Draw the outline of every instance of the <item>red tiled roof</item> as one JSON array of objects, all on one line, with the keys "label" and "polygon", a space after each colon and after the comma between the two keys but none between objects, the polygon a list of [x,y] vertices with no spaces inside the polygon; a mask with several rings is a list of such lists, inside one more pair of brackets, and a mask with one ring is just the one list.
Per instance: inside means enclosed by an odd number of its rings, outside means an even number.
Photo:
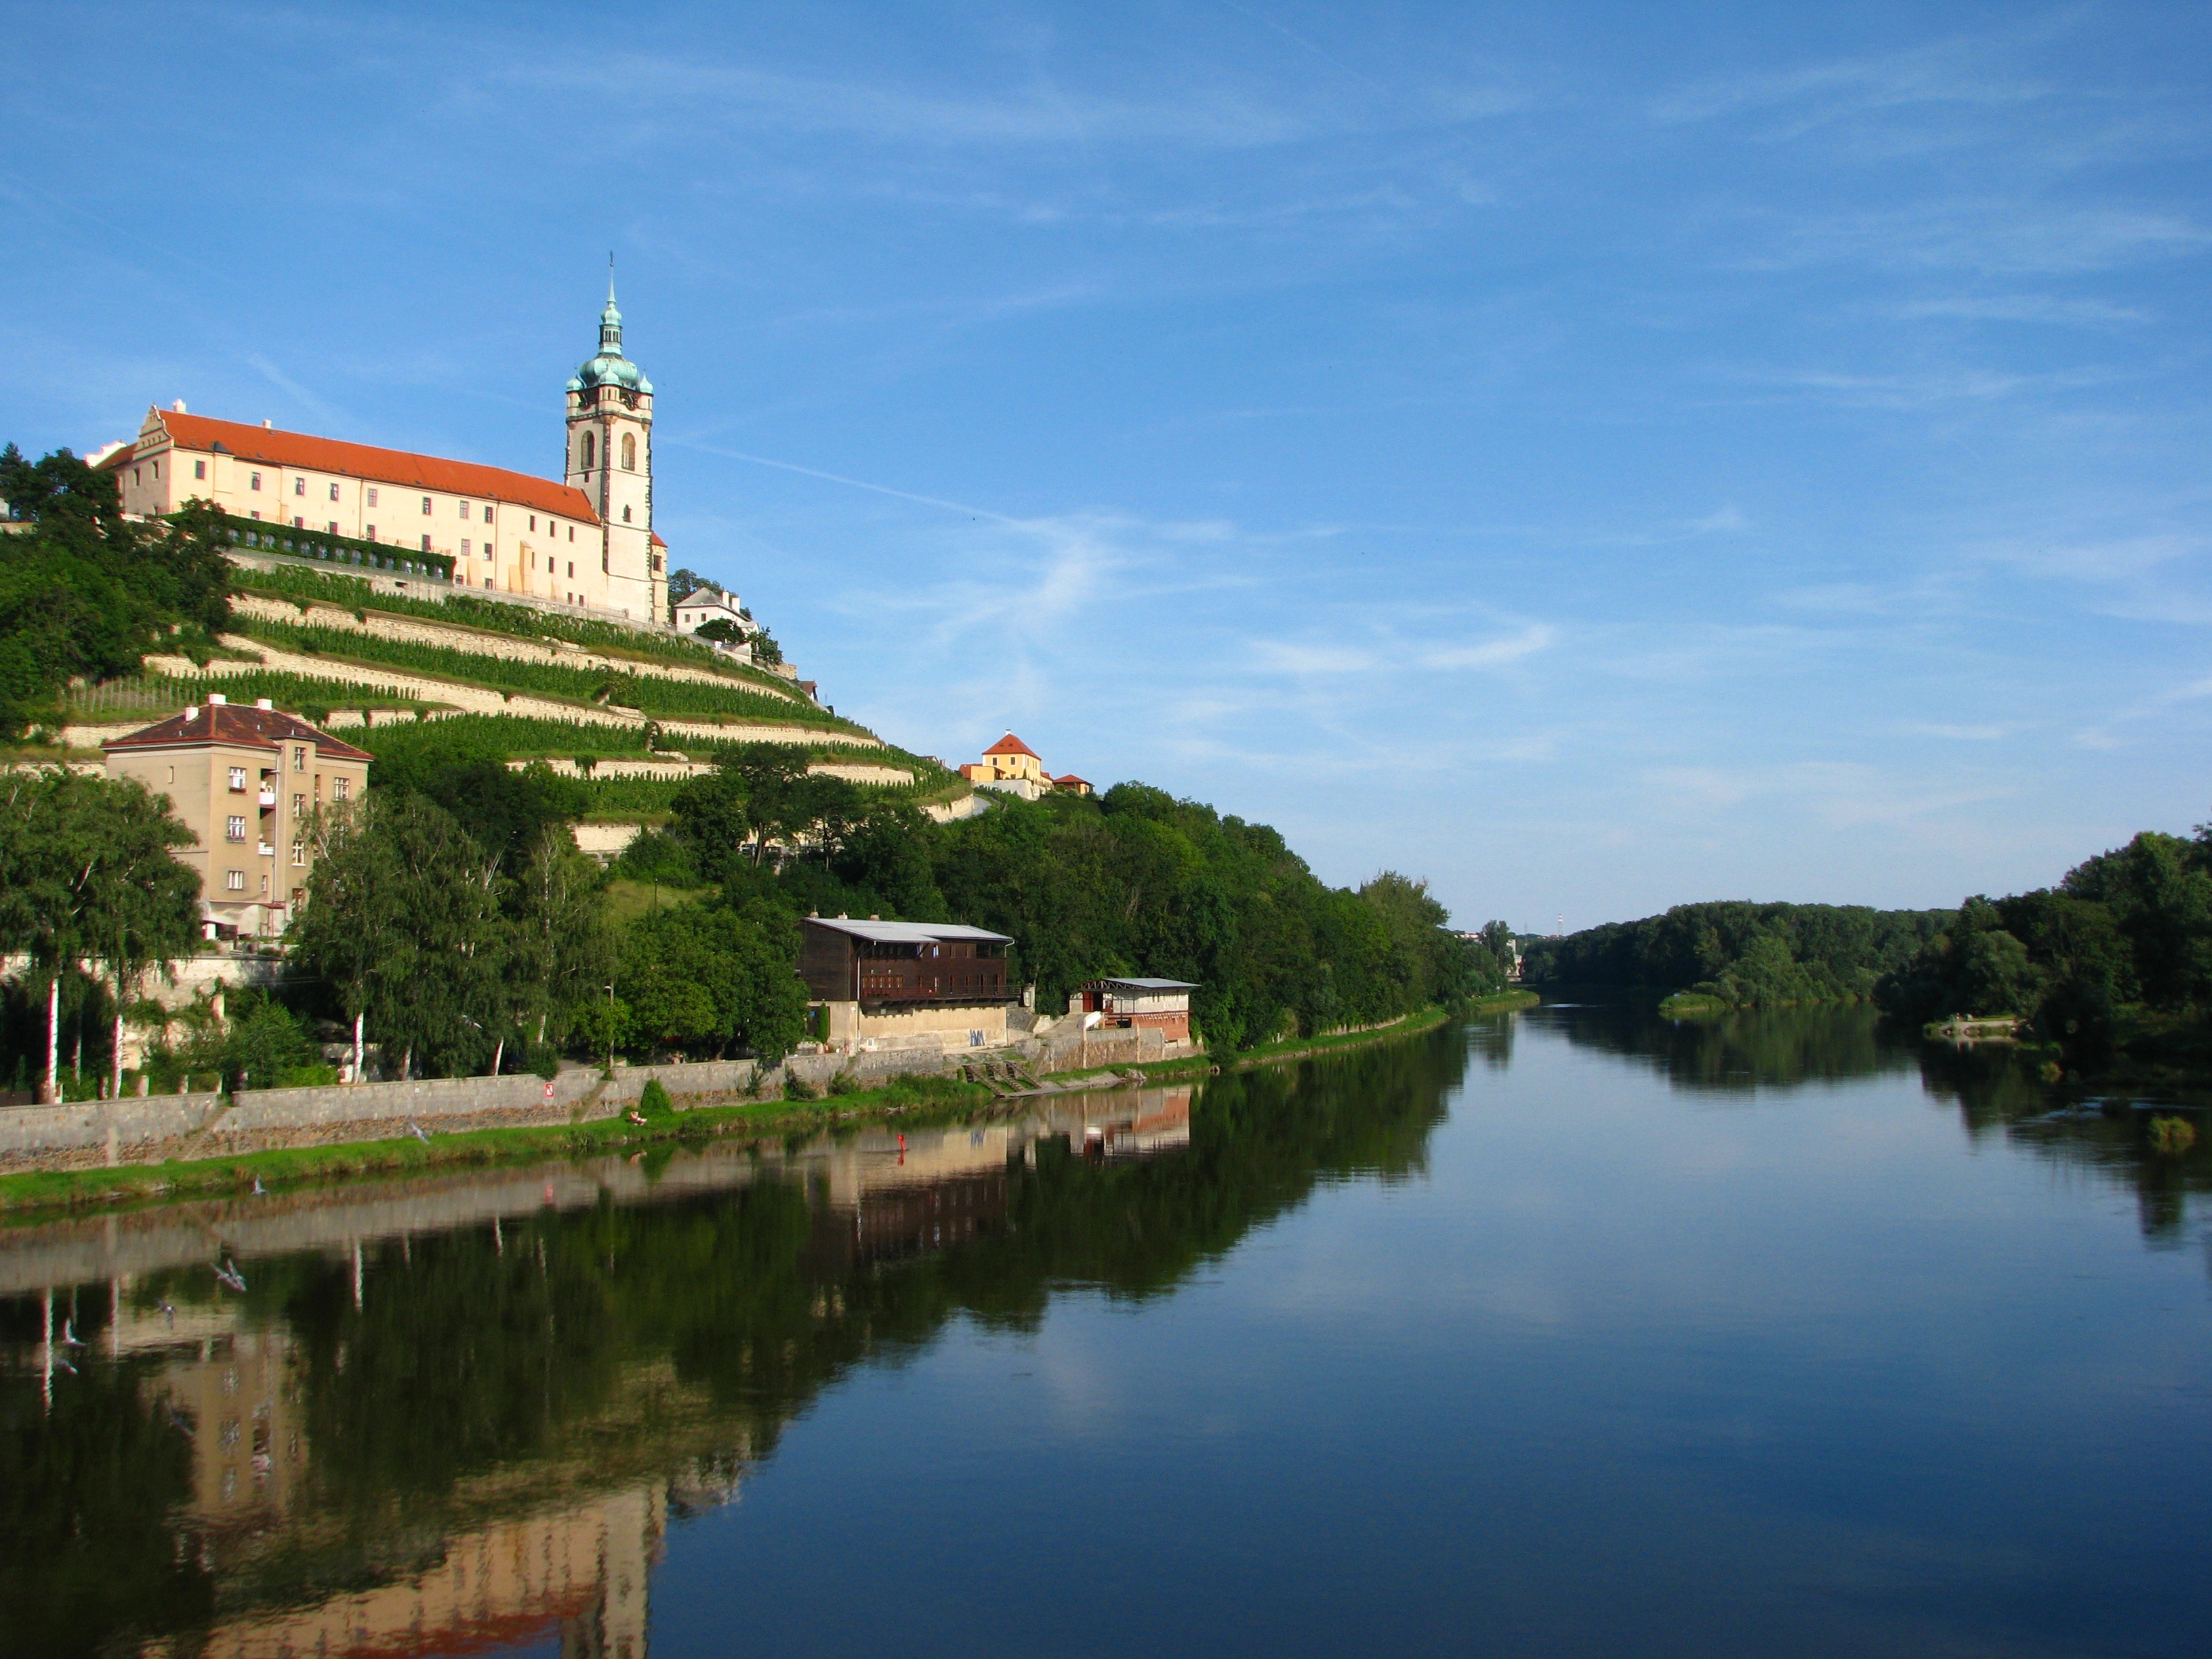
[{"label": "red tiled roof", "polygon": [[[211,453],[216,442],[239,459],[277,466],[325,472],[526,507],[594,526],[599,521],[587,495],[574,487],[508,470],[156,409],[155,413],[179,449]],[[131,450],[118,452],[118,461],[131,459]]]},{"label": "red tiled roof", "polygon": [[1054,780],[1056,785],[1081,785],[1086,787],[1091,787],[1089,781],[1070,772]]},{"label": "red tiled roof", "polygon": [[1014,734],[1008,732],[998,743],[983,751],[987,757],[999,754],[1023,755],[1038,758],[1032,750]]},{"label": "red tiled roof", "polygon": [[656,532],[652,532],[649,538],[652,545],[665,550],[667,544]]},{"label": "red tiled roof", "polygon": [[326,734],[296,717],[283,712],[240,705],[207,703],[102,745],[105,750],[216,744],[275,749],[289,739],[314,742],[321,757],[368,762],[370,754]]}]

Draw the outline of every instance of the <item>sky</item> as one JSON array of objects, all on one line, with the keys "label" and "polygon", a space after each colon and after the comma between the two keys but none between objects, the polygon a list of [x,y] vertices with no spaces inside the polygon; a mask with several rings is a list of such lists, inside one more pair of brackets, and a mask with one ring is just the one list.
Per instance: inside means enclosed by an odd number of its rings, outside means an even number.
[{"label": "sky", "polygon": [[842,714],[955,763],[1012,729],[1057,772],[1148,782],[1278,829],[1334,884],[1392,868],[1427,877],[1460,924],[1573,928],[1721,897],[1928,906],[2039,885],[2130,835],[2212,819],[2212,479],[2207,418],[2212,14],[2201,5],[1334,5],[1304,0],[708,6],[16,4],[0,94],[0,435],[33,453],[126,438],[153,404],[558,476],[563,380],[592,350],[611,253],[632,356],[656,384],[656,523],[678,563],[728,583]]}]

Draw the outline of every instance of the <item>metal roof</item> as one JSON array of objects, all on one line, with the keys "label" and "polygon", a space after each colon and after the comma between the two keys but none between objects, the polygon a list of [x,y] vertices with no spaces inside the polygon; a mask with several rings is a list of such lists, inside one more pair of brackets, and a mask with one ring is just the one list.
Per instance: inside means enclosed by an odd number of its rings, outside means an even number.
[{"label": "metal roof", "polygon": [[1196,983],[1161,978],[1140,977],[1105,976],[1096,981],[1101,985],[1127,988],[1148,991],[1194,990],[1203,987]]},{"label": "metal roof", "polygon": [[893,944],[922,944],[961,941],[1011,943],[1010,936],[957,924],[928,924],[811,916],[805,919],[807,923],[877,943]]}]

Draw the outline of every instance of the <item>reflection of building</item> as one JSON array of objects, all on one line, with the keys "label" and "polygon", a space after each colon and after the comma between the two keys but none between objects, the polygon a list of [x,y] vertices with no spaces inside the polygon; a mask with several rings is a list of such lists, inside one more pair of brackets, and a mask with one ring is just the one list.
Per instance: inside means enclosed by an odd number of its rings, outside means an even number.
[{"label": "reflection of building", "polygon": [[318,810],[361,799],[367,787],[369,755],[260,700],[252,708],[231,706],[222,693],[210,693],[206,702],[104,745],[107,775],[137,779],[153,793],[168,797],[174,816],[191,832],[195,842],[175,856],[200,876],[204,925],[210,938],[280,933],[303,900],[314,855],[311,822]]},{"label": "reflection of building", "polygon": [[1091,981],[1070,997],[1069,1012],[1085,1016],[1087,1029],[1094,1020],[1097,1026],[1123,1029],[1149,1028],[1160,1030],[1168,1042],[1188,1042],[1190,1034],[1190,994],[1200,987],[1193,983],[1159,978],[1118,977]]}]

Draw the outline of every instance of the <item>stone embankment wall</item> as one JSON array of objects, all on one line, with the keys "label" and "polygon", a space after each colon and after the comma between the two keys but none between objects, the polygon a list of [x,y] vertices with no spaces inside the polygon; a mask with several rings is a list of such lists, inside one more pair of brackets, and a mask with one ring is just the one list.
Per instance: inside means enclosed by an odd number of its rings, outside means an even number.
[{"label": "stone embankment wall", "polygon": [[552,1083],[528,1075],[241,1091],[228,1101],[212,1094],[146,1097],[62,1106],[0,1109],[0,1171],[225,1157],[270,1146],[374,1140],[408,1133],[410,1122],[428,1133],[584,1121],[612,1115],[638,1101],[647,1081],[659,1079],[680,1107],[750,1093],[777,1094],[794,1077],[820,1092],[841,1073],[871,1088],[902,1075],[945,1075],[971,1061],[1017,1060],[1036,1073],[1138,1065],[1194,1053],[1188,1045],[1165,1043],[1158,1030],[1054,1030],[994,1049],[893,1049],[793,1055],[762,1078],[750,1060],[618,1067],[611,1081],[588,1066],[564,1072]]}]

